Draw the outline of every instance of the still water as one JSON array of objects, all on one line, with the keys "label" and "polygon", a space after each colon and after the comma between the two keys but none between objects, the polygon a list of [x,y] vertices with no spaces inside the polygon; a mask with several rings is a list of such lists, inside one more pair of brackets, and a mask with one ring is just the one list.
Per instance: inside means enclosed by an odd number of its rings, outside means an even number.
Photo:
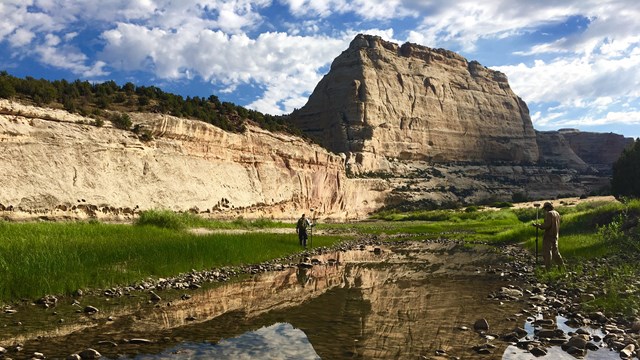
[{"label": "still water", "polygon": [[[488,298],[489,294],[508,284],[500,274],[485,271],[487,266],[504,262],[493,248],[468,248],[459,244],[412,242],[386,246],[379,252],[370,247],[360,250],[332,253],[314,257],[320,263],[310,268],[290,266],[281,271],[262,273],[241,280],[188,292],[189,298],[180,298],[184,293],[161,293],[163,300],[156,304],[140,299],[125,297],[113,299],[81,298],[82,305],[97,305],[101,311],[89,317],[63,301],[55,310],[31,309],[0,317],[0,345],[7,347],[19,342],[24,345],[20,353],[10,354],[13,359],[28,358],[35,350],[50,358],[62,358],[89,348],[97,349],[105,358],[156,359],[405,359],[431,358],[437,354],[467,358],[500,359],[505,355],[520,359],[506,343],[482,336],[472,330],[474,322],[482,317],[488,320],[491,334],[495,336],[526,325],[526,319],[519,314],[524,304],[520,302],[499,302]],[[478,355],[471,347],[489,342],[496,346],[489,355]]]}]

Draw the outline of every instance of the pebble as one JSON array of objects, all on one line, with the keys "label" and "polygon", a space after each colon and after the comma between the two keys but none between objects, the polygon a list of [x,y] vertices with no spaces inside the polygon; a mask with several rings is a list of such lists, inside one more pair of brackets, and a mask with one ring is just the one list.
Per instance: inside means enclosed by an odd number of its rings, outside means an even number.
[{"label": "pebble", "polygon": [[490,344],[484,344],[480,345],[476,345],[471,348],[479,354],[487,355],[492,353],[491,350]]},{"label": "pebble", "polygon": [[90,314],[94,314],[98,312],[100,310],[93,306],[87,306],[84,308],[84,312]]},{"label": "pebble", "polygon": [[151,291],[149,292],[150,296],[150,300],[154,302],[157,302],[163,299],[157,294],[153,291]]},{"label": "pebble", "polygon": [[101,357],[102,355],[96,350],[91,348],[87,348],[89,349],[84,350],[78,354],[83,359],[97,359]]},{"label": "pebble", "polygon": [[489,325],[487,320],[483,318],[475,321],[474,326],[474,330],[477,331],[488,331],[489,329]]},{"label": "pebble", "polygon": [[131,344],[151,344],[154,342],[148,339],[140,338],[132,338],[134,339],[130,339],[129,342]]},{"label": "pebble", "polygon": [[574,347],[578,349],[586,349],[586,346],[588,341],[583,337],[579,335],[575,335],[572,337],[562,346],[564,350],[568,352],[567,348],[568,349]]},{"label": "pebble", "polygon": [[529,350],[530,353],[536,357],[546,356],[547,354],[547,350],[539,346],[535,346]]},{"label": "pebble", "polygon": [[635,345],[631,344],[630,344],[620,351],[620,354],[621,358],[626,359],[632,358],[634,354],[635,349]]}]

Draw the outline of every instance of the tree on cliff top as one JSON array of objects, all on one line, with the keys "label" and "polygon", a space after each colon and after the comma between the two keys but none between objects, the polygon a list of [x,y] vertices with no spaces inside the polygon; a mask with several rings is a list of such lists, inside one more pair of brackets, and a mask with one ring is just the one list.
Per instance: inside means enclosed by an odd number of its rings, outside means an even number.
[{"label": "tree on cliff top", "polygon": [[[129,82],[121,86],[111,80],[101,83],[93,83],[77,80],[73,81],[37,79],[28,76],[23,79],[11,75],[3,69],[0,73],[0,98],[11,98],[40,106],[44,105],[55,108],[62,108],[70,112],[92,117],[99,123],[110,119],[118,127],[129,129],[132,124],[120,115],[129,112],[147,112],[168,114],[187,119],[204,121],[227,131],[236,132],[245,132],[247,122],[251,122],[258,126],[273,132],[282,132],[303,136],[302,132],[290,122],[286,116],[278,116],[260,113],[229,102],[221,102],[215,94],[205,98],[197,96],[184,98],[179,95],[166,93],[156,86],[138,86]],[[109,118],[108,112],[115,113],[115,118]]]},{"label": "tree on cliff top", "polygon": [[2,71],[1,73],[0,71],[0,98],[10,98],[16,95],[16,91],[11,79],[8,75],[6,71]]},{"label": "tree on cliff top", "polygon": [[617,197],[629,197],[640,198],[640,138],[638,138],[631,147],[625,149],[618,160],[613,165],[613,175],[611,183],[612,190],[612,194]]}]

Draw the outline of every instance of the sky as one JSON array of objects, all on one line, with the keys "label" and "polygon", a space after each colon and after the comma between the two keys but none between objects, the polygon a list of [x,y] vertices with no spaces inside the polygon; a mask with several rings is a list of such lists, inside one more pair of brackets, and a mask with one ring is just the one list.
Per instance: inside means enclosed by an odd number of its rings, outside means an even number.
[{"label": "sky", "polygon": [[354,0],[5,0],[0,0],[0,68],[15,76],[100,82],[113,80],[122,85],[127,82],[147,86],[153,85],[184,97],[216,95],[222,100],[274,115],[285,114],[303,106],[319,80],[328,72],[331,63],[359,33],[377,35],[386,40],[401,44],[407,41],[430,47],[449,49],[507,75],[512,88],[528,105],[536,130],[578,129],[582,131],[613,132],[637,138],[640,134],[640,0]]}]

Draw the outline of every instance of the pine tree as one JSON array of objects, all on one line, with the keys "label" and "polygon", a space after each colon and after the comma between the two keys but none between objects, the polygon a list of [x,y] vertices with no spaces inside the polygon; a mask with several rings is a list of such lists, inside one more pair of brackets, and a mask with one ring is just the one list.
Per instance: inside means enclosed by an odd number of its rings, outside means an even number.
[{"label": "pine tree", "polygon": [[618,160],[613,165],[613,175],[611,183],[612,194],[617,197],[627,197],[640,198],[640,138],[638,138],[631,147],[625,149]]}]

